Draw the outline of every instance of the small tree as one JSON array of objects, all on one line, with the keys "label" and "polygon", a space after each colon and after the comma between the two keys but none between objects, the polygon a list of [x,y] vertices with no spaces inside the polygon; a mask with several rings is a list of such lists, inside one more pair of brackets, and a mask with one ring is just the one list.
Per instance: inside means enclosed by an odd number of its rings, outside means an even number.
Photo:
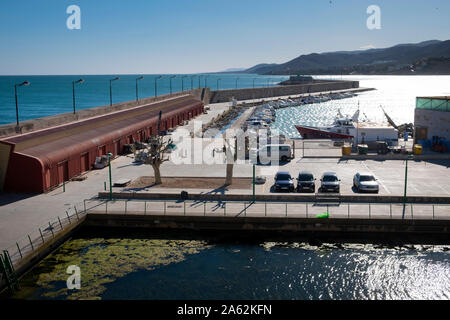
[{"label": "small tree", "polygon": [[151,165],[154,171],[155,184],[157,185],[162,184],[162,182],[160,170],[160,166],[165,162],[169,160],[169,158],[164,158],[164,154],[171,148],[172,140],[164,141],[164,138],[161,136],[154,135],[150,137],[148,147],[139,153],[135,153],[135,159],[138,159],[147,165]]},{"label": "small tree", "polygon": [[[226,159],[226,176],[225,185],[227,186],[232,184],[233,176],[233,169],[234,163],[237,159],[237,151],[235,147],[234,151],[232,147],[231,147],[229,139],[224,138],[224,151]],[[232,139],[232,141],[236,144],[237,139]]]}]

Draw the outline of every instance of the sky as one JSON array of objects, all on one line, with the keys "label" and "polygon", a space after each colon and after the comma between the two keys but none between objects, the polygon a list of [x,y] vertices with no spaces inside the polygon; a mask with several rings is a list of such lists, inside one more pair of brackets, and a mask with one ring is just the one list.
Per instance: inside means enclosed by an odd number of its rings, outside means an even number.
[{"label": "sky", "polygon": [[[179,0],[1,0],[0,7],[0,75],[67,74],[155,74],[215,72],[231,68],[248,68],[260,63],[283,63],[304,54],[367,48],[383,48],[402,43],[415,43],[428,40],[450,40],[450,0],[407,1],[401,0]],[[367,26],[367,8],[371,5],[378,5],[381,13],[381,29],[369,30]],[[80,29],[68,30],[66,22],[71,15],[65,12],[70,5],[77,5],[80,9]]]}]

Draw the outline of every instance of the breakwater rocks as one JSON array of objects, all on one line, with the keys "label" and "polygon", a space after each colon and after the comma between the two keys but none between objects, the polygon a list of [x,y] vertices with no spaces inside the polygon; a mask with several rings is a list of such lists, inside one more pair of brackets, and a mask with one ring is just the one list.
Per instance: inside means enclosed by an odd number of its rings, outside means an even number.
[{"label": "breakwater rocks", "polygon": [[240,104],[233,107],[232,107],[220,115],[213,119],[206,125],[203,128],[203,132],[205,132],[210,129],[214,129],[217,130],[222,131],[231,125],[233,121],[239,117],[247,108],[247,105],[243,104]]}]

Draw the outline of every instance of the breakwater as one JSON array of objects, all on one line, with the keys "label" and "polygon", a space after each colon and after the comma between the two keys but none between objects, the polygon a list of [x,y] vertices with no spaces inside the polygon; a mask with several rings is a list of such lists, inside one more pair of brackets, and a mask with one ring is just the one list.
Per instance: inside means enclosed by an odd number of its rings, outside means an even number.
[{"label": "breakwater", "polygon": [[244,100],[257,99],[273,97],[294,95],[299,94],[323,92],[338,90],[352,89],[359,88],[359,81],[315,81],[317,82],[306,84],[258,88],[238,89],[229,90],[211,91],[210,99],[210,103],[216,103],[227,102],[233,98],[239,101]]},{"label": "breakwater", "polygon": [[114,104],[111,106],[102,106],[76,111],[76,113],[71,112],[35,119],[23,121],[20,122],[19,127],[14,123],[2,125],[0,127],[0,137],[8,136],[19,133],[25,133],[38,130],[86,119],[132,108],[143,105],[161,101],[187,95],[191,95],[206,104],[209,103],[209,88],[190,90],[156,97],[143,98],[138,101],[134,100],[121,103]]}]

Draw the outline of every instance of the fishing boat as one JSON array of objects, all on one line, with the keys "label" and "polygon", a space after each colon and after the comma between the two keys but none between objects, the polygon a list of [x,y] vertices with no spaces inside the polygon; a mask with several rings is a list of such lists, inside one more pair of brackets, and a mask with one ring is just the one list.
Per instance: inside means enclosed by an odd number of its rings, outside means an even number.
[{"label": "fishing boat", "polygon": [[359,109],[352,117],[344,116],[338,110],[338,115],[331,126],[323,127],[316,127],[300,125],[295,126],[298,131],[301,135],[303,139],[321,139],[344,140],[348,140],[357,143],[369,143],[379,141],[386,141],[390,145],[398,145],[398,130],[386,123],[359,122]]}]

